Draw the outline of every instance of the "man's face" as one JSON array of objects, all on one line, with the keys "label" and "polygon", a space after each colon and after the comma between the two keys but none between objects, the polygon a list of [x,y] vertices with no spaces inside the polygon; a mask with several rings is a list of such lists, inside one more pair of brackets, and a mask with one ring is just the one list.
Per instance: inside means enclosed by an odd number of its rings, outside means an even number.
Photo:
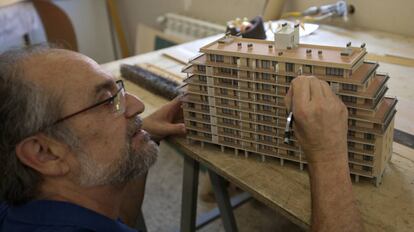
[{"label": "man's face", "polygon": [[[74,159],[69,159],[72,172],[70,178],[83,186],[90,186],[123,184],[147,171],[150,166],[155,162],[158,148],[145,131],[141,130],[141,118],[137,115],[144,110],[144,105],[139,99],[127,93],[125,97],[125,113],[121,114],[114,112],[114,105],[110,103],[102,105],[75,116],[63,122],[71,131],[77,141],[75,144],[68,144],[69,152],[74,153]],[[30,63],[37,62],[30,69],[31,77],[62,99],[63,105],[63,116],[69,115],[115,95],[118,89],[112,77],[103,71],[97,63],[81,54],[60,50],[55,51],[45,55],[40,59],[33,59]]]}]

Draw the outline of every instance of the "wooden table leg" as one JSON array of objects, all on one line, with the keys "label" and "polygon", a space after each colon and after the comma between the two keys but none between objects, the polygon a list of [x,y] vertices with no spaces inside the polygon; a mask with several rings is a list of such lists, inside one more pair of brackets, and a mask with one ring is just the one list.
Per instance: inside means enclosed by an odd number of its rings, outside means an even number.
[{"label": "wooden table leg", "polygon": [[230,200],[225,183],[225,180],[220,176],[213,171],[209,170],[209,175],[213,186],[213,190],[214,190],[217,203],[220,210],[220,212],[223,222],[224,227],[226,232],[236,232],[238,231],[237,227],[233,213],[233,210],[231,205]]},{"label": "wooden table leg", "polygon": [[198,186],[199,167],[199,163],[190,157],[184,154],[183,186],[182,195],[181,223],[180,232],[191,232],[195,231],[196,227],[197,204]]}]

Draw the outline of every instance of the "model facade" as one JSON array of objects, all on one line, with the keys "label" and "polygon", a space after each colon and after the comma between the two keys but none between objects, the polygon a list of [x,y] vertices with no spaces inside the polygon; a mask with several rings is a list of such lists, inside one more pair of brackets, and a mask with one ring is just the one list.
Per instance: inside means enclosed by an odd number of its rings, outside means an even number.
[{"label": "model facade", "polygon": [[260,154],[264,160],[266,156],[277,157],[282,165],[287,160],[297,162],[302,170],[307,158],[294,136],[289,144],[283,144],[287,113],[284,100],[292,79],[299,75],[312,75],[329,83],[333,90],[343,101],[349,112],[348,150],[350,172],[355,175],[356,182],[362,176],[374,179],[376,184],[380,183],[386,165],[392,154],[393,133],[396,99],[386,97],[388,75],[376,73],[379,64],[365,61],[366,49],[364,43],[359,47],[352,47],[350,43],[343,47],[332,47],[300,44],[298,26],[292,27],[285,24],[275,35],[275,41],[268,41],[226,36],[201,48],[201,55],[193,59],[182,71],[188,73],[186,81],[188,85],[188,99],[184,106],[184,117],[188,132],[187,137],[188,141],[194,141],[220,145],[222,152],[226,148],[234,149],[234,154]]}]

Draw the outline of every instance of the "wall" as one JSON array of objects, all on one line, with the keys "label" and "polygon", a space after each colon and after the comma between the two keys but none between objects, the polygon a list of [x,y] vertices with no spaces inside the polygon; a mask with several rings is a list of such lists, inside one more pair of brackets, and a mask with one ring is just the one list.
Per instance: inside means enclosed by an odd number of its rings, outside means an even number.
[{"label": "wall", "polygon": [[[103,63],[111,61],[115,59],[114,51],[111,38],[108,15],[107,13],[105,1],[101,0],[54,0],[55,4],[57,5],[67,13],[74,26],[78,44],[79,51],[95,60],[99,63]],[[40,25],[40,28],[29,33],[32,44],[46,42],[46,37],[43,29]],[[0,44],[0,52],[1,52],[14,47],[20,47],[23,45],[23,41],[21,37]]]},{"label": "wall", "polygon": [[[365,28],[383,31],[410,36],[414,36],[414,28],[412,16],[414,9],[414,1],[410,0],[395,0],[391,1],[387,0],[348,0],[348,3],[354,5],[356,9],[355,14],[350,17],[350,25]],[[285,10],[297,10],[301,11],[313,5],[317,5],[328,4],[334,2],[333,0],[314,0],[310,1],[296,0],[289,0]]]},{"label": "wall", "polygon": [[263,9],[264,4],[267,0],[257,0],[253,1],[249,0],[171,0],[120,0],[118,1],[121,18],[127,35],[129,50],[133,52],[135,44],[135,38],[138,22],[143,23],[149,26],[156,28],[160,26],[156,23],[156,18],[170,12],[180,13],[185,15],[189,15],[213,22],[224,23],[231,19],[242,16],[253,17],[260,14]]},{"label": "wall", "polygon": [[[119,9],[127,35],[128,44],[131,52],[133,51],[136,32],[138,22],[143,23],[150,26],[157,27],[156,18],[168,12],[173,12],[186,14],[203,19],[224,23],[230,19],[242,16],[252,17],[258,15],[262,12],[266,0],[257,0],[253,1],[247,0],[178,0],[119,0]],[[350,18],[349,25],[407,35],[414,36],[414,29],[411,16],[414,11],[414,1],[410,0],[395,0],[391,1],[385,0],[349,0],[348,2],[356,6],[356,13]],[[300,0],[287,0],[285,10],[303,10],[312,5],[318,5],[336,2],[335,0],[310,0],[306,1]]]},{"label": "wall", "polygon": [[99,63],[103,63],[111,61],[115,59],[110,32],[109,21],[105,1],[99,0],[58,0],[53,1],[64,10],[70,18],[74,26],[78,43],[79,51],[84,54],[91,57]]}]

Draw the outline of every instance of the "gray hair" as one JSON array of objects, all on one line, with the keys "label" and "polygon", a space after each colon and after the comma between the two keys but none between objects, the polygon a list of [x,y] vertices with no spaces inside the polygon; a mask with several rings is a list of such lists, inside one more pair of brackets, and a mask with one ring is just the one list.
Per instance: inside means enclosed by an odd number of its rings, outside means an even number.
[{"label": "gray hair", "polygon": [[12,50],[4,53],[0,55],[0,199],[5,201],[9,204],[16,205],[29,201],[37,196],[39,186],[42,182],[42,178],[40,174],[31,168],[21,163],[16,154],[16,145],[25,138],[38,132],[43,131],[47,135],[66,142],[73,145],[77,141],[69,129],[62,125],[50,127],[61,115],[61,106],[59,98],[27,79],[23,63],[26,59],[33,56],[50,52],[49,48],[45,46],[34,46],[34,47]]}]

